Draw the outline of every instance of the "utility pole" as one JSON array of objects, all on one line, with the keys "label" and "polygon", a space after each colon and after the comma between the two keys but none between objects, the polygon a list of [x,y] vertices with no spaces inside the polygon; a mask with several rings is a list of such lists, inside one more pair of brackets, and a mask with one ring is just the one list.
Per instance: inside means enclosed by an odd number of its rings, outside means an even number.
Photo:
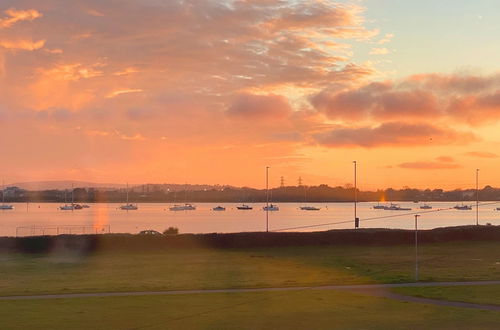
[{"label": "utility pole", "polygon": [[301,187],[302,185],[302,179],[300,176],[298,179],[298,186]]},{"label": "utility pole", "polygon": [[269,166],[266,166],[266,232],[268,232],[269,228]]},{"label": "utility pole", "polygon": [[285,181],[283,176],[281,176],[280,181],[280,187],[283,188],[284,188],[285,185]]},{"label": "utility pole", "polygon": [[415,214],[415,281],[418,282],[419,280],[419,272],[418,253],[418,217],[421,215]]},{"label": "utility pole", "polygon": [[354,214],[355,228],[359,228],[359,220],[357,217],[357,161],[353,161],[354,167]]},{"label": "utility pole", "polygon": [[479,173],[479,169],[476,169],[476,225],[479,225],[478,215],[479,207],[479,188],[478,183]]}]

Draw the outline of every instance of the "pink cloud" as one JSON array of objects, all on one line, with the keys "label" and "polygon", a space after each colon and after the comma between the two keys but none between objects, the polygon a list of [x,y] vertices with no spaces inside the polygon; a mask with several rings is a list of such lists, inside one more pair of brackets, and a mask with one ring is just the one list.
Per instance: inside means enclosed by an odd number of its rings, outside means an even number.
[{"label": "pink cloud", "polygon": [[465,155],[473,157],[484,158],[496,158],[500,157],[496,154],[491,152],[485,152],[475,151],[471,151],[473,152],[469,152],[465,153]]},{"label": "pink cloud", "polygon": [[407,162],[399,164],[398,167],[406,169],[425,170],[433,170],[454,169],[460,168],[462,167],[458,164],[442,162],[424,161],[417,161],[415,162]]},{"label": "pink cloud", "polygon": [[232,117],[240,117],[246,120],[259,119],[282,119],[290,115],[292,111],[292,109],[285,97],[276,95],[261,95],[241,94],[235,98],[227,110],[227,114]]},{"label": "pink cloud", "polygon": [[402,122],[392,122],[373,127],[361,127],[357,128],[345,127],[336,127],[327,132],[319,133],[314,136],[316,142],[321,145],[329,147],[363,147],[367,148],[383,146],[439,145],[456,144],[464,144],[477,141],[477,137],[474,134],[455,131],[454,130],[435,126],[428,124],[410,124]]},{"label": "pink cloud", "polygon": [[0,28],[8,28],[12,26],[18,22],[25,21],[31,21],[36,19],[42,16],[42,14],[36,10],[32,9],[26,10],[18,10],[14,8],[11,8],[4,11],[6,17],[0,19]]},{"label": "pink cloud", "polygon": [[376,82],[350,89],[326,89],[314,95],[310,99],[312,105],[332,119],[351,120],[367,119],[378,120],[382,119],[389,120],[395,119],[399,120],[412,118],[417,119],[426,119],[430,118],[441,119],[445,118],[476,125],[500,119],[500,73],[488,76],[467,76],[451,75],[423,74],[408,77],[399,82]]}]

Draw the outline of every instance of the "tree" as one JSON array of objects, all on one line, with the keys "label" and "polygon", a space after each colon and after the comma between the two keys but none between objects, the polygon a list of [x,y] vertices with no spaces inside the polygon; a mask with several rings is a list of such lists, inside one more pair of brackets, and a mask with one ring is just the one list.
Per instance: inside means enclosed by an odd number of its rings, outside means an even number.
[{"label": "tree", "polygon": [[164,231],[163,234],[166,235],[176,235],[180,232],[179,231],[177,227],[170,227]]}]

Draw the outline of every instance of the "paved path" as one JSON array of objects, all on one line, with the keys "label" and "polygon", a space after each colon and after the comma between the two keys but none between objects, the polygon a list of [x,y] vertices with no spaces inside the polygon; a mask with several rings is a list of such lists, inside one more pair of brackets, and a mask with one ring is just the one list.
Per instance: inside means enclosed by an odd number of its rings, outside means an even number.
[{"label": "paved path", "polygon": [[451,301],[436,299],[425,298],[398,294],[387,291],[373,290],[375,291],[362,291],[362,293],[401,301],[418,303],[436,305],[451,307],[468,308],[484,310],[499,311],[500,313],[500,305],[493,305],[473,303],[467,303],[463,302]]},{"label": "paved path", "polygon": [[47,299],[61,299],[74,298],[97,297],[136,296],[153,295],[178,295],[193,294],[218,293],[267,292],[296,291],[305,290],[343,290],[378,296],[403,301],[447,306],[452,307],[473,308],[478,309],[500,311],[500,306],[449,301],[408,296],[392,293],[387,289],[402,287],[425,287],[448,286],[467,286],[490,285],[500,285],[500,281],[475,281],[471,282],[427,282],[409,283],[387,284],[346,285],[313,286],[293,287],[263,288],[232,289],[183,290],[169,291],[118,292],[83,293],[65,294],[53,294],[41,295],[19,296],[6,296],[0,297],[0,301],[5,300],[24,300]]}]

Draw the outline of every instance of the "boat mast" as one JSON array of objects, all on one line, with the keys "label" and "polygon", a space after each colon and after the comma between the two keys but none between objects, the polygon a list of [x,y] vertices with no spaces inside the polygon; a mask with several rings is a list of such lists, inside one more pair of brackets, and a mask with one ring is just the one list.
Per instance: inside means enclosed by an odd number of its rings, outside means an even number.
[{"label": "boat mast", "polygon": [[269,230],[269,186],[268,188],[269,181],[269,177],[268,179],[269,173],[269,166],[266,166],[266,232],[270,231]]},{"label": "boat mast", "polygon": [[127,181],[126,199],[126,205],[130,204],[129,203],[129,186]]}]

